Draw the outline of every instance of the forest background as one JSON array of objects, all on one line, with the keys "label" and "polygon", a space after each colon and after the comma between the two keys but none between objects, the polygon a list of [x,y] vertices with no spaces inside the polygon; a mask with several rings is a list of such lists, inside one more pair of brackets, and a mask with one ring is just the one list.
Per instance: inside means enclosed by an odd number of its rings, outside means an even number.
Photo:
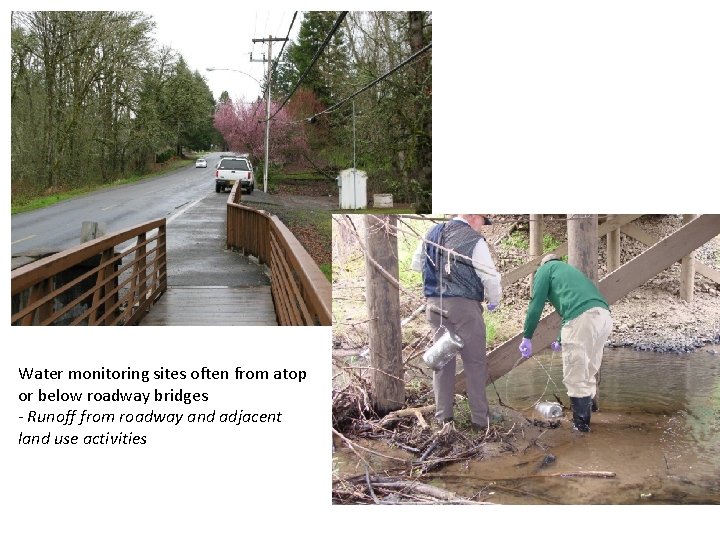
[{"label": "forest background", "polygon": [[[55,12],[13,12],[11,18],[11,177],[13,208],[38,197],[101,186],[163,170],[171,163],[211,149],[249,152],[255,163],[262,164],[265,100],[234,103],[225,91],[216,102],[202,74],[188,66],[181,53],[155,42],[153,17],[142,12],[59,11]],[[368,172],[370,191],[391,191],[399,199],[429,210],[431,202],[431,57],[432,21],[431,12],[327,12],[308,12],[297,17],[300,25],[297,42],[289,42],[273,66],[271,112],[273,119],[270,146],[270,179],[291,170],[312,169],[327,180],[354,163]],[[382,81],[377,80],[424,48],[425,52]],[[332,36],[321,55],[314,57],[328,36]],[[367,86],[352,100],[342,101]]]}]

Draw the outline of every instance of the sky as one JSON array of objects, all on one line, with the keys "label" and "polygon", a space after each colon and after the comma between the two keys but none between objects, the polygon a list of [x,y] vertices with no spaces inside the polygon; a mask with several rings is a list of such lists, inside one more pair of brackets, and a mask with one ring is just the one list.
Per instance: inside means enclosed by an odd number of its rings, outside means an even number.
[{"label": "sky", "polygon": [[[294,12],[290,10],[275,9],[271,11],[244,12],[242,17],[232,22],[231,31],[214,31],[222,26],[223,11],[213,14],[210,21],[203,15],[199,24],[197,12],[167,8],[155,10],[143,10],[151,15],[156,23],[155,36],[159,46],[167,45],[182,54],[191,69],[199,71],[205,78],[215,98],[218,99],[223,91],[227,90],[231,97],[253,101],[260,93],[259,81],[263,80],[267,64],[259,61],[250,62],[250,52],[254,60],[260,60],[267,51],[267,44],[251,42],[253,38],[279,37],[283,38],[287,35]],[[299,11],[289,39],[296,37],[303,16]],[[223,71],[206,71],[207,67],[226,68],[245,72]],[[273,60],[281,48],[283,43],[273,42]]]}]

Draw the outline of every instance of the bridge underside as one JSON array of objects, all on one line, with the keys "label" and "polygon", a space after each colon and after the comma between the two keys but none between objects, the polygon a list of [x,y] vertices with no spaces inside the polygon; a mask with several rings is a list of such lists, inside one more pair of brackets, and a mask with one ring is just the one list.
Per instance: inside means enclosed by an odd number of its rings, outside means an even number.
[{"label": "bridge underside", "polygon": [[[616,270],[599,281],[599,289],[610,304],[615,302],[714,237],[720,234],[720,214],[704,214],[680,228]],[[520,355],[518,348],[523,336],[521,332],[502,344],[488,354],[488,365],[489,379],[493,381],[504,375],[525,361]],[[553,310],[540,321],[533,337],[533,349],[538,352],[549,346],[557,336],[560,326],[560,316]],[[466,391],[465,373],[458,374],[455,390],[460,394]],[[535,265],[540,261],[538,256]]]}]

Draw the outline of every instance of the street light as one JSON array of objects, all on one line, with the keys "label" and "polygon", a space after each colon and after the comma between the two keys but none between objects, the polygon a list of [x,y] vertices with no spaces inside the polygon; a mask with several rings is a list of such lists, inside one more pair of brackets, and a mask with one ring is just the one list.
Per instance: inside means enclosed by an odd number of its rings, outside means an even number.
[{"label": "street light", "polygon": [[[268,160],[269,162],[269,143],[270,111],[269,107],[270,99],[270,83],[269,79],[270,71],[268,68],[268,78],[266,92],[267,92],[266,99],[265,139],[265,160],[263,174],[263,191],[267,194]],[[251,75],[241,70],[229,68],[223,68],[207,67],[206,71],[234,71],[245,75],[251,78],[257,82],[262,86],[263,83]]]},{"label": "street light", "polygon": [[227,68],[208,67],[207,66],[206,71],[232,71],[240,73],[245,75],[251,78],[257,82],[262,86],[262,82],[253,76],[243,71],[237,69]]}]

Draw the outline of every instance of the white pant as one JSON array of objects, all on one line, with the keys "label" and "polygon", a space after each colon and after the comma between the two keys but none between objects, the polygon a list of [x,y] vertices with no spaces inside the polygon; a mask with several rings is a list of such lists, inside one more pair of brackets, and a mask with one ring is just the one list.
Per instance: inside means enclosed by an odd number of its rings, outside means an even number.
[{"label": "white pant", "polygon": [[601,365],[604,345],[612,330],[612,321],[609,311],[599,307],[588,310],[566,324],[562,327],[561,334],[563,365],[563,380],[569,397],[594,397],[596,393],[596,375]]}]

